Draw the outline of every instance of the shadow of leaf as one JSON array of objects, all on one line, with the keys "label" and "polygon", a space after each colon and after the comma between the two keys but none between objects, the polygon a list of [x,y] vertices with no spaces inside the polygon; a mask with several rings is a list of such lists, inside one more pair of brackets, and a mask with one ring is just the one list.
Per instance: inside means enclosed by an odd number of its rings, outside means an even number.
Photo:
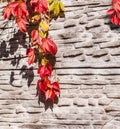
[{"label": "shadow of leaf", "polygon": [[[29,44],[29,43],[26,42],[26,34],[23,33],[18,30],[18,32],[14,33],[12,38],[8,39],[10,40],[8,41],[3,40],[0,44],[0,59],[2,60],[6,60],[8,61],[9,59],[10,63],[10,65],[11,63],[13,67],[14,66],[18,67],[19,64],[21,59],[25,58],[26,55],[25,54],[23,58],[23,55],[19,54],[16,54],[16,52],[17,52],[19,48],[28,48]],[[21,71],[20,73],[22,74],[23,73],[22,77],[26,79],[29,87],[32,82],[34,78],[34,76],[33,67],[27,68],[27,66],[22,66]],[[12,86],[12,84],[14,80],[14,72],[11,72],[10,79],[10,83]],[[1,32],[4,32],[5,28],[4,30]]]},{"label": "shadow of leaf", "polygon": [[14,78],[14,72],[12,71],[10,75],[10,84],[13,85],[12,82],[13,84]]},{"label": "shadow of leaf", "polygon": [[4,57],[8,57],[9,55],[9,51],[7,49],[7,45],[5,41],[2,41],[0,45],[0,58]]},{"label": "shadow of leaf", "polygon": [[36,93],[36,96],[38,96],[38,103],[40,106],[40,103],[43,103],[45,107],[45,112],[49,107],[52,111],[53,109],[54,104],[58,104],[58,100],[59,101],[57,96],[55,96],[54,101],[54,102],[50,99],[45,100],[47,99],[45,99],[45,95],[41,90],[41,94],[38,95],[38,93]]},{"label": "shadow of leaf", "polygon": [[34,79],[34,76],[33,67],[27,68],[26,64],[25,66],[24,64],[21,69],[20,74],[22,74],[22,78],[26,79],[27,80],[27,84],[29,88],[31,84]]}]

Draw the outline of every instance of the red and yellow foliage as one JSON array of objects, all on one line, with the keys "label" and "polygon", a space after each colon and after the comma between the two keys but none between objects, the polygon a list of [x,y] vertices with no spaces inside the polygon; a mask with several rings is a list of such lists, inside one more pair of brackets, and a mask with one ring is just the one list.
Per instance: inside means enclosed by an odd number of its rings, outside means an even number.
[{"label": "red and yellow foliage", "polygon": [[28,32],[29,35],[31,40],[29,47],[30,46],[27,50],[26,55],[27,57],[28,55],[28,64],[30,65],[34,63],[36,59],[40,61],[38,63],[39,65],[37,71],[40,77],[40,78],[37,83],[37,95],[40,96],[41,92],[44,93],[46,100],[51,99],[53,103],[54,102],[55,96],[59,96],[60,94],[60,89],[58,81],[52,82],[51,83],[50,78],[52,75],[52,65],[51,65],[49,60],[45,57],[49,54],[55,56],[57,52],[57,47],[56,45],[51,38],[47,37],[50,35],[48,34],[49,28],[49,24],[51,20],[55,17],[55,18],[59,16],[61,12],[64,12],[64,7],[61,1],[55,0],[32,0],[28,1],[24,0],[15,0],[15,1],[8,3],[4,10],[4,18],[7,19],[11,19],[11,18],[15,20],[17,24],[20,31],[24,33]]}]

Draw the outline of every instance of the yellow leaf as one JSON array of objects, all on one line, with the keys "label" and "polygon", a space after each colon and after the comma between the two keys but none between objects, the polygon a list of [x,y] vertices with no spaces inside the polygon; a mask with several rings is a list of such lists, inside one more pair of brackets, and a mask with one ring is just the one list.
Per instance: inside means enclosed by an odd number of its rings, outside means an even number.
[{"label": "yellow leaf", "polygon": [[57,17],[58,16],[60,12],[59,3],[60,2],[55,2],[55,8],[54,13]]},{"label": "yellow leaf", "polygon": [[49,28],[49,24],[47,22],[43,21],[42,21],[41,20],[40,25],[42,28],[42,30],[46,32],[46,30],[47,32]]},{"label": "yellow leaf", "polygon": [[52,3],[54,1],[52,0],[46,0],[50,3]]},{"label": "yellow leaf", "polygon": [[51,5],[50,3],[49,10],[50,12],[54,10],[55,6],[55,0],[54,3],[53,1]]},{"label": "yellow leaf", "polygon": [[65,11],[63,3],[60,1],[59,0],[59,5],[61,10],[64,11]]},{"label": "yellow leaf", "polygon": [[41,38],[46,38],[46,33],[42,32],[44,31],[39,31],[39,34]]},{"label": "yellow leaf", "polygon": [[41,61],[41,65],[43,65],[43,66],[47,64],[49,61],[45,58],[44,57]]}]

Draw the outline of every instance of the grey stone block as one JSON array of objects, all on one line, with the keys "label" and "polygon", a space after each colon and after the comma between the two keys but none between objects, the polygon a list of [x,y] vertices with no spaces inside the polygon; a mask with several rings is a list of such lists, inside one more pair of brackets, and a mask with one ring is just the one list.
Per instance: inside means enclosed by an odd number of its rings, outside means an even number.
[{"label": "grey stone block", "polygon": [[72,57],[79,56],[83,54],[83,50],[79,49],[74,49],[76,50],[71,50],[65,51],[65,54],[64,52],[63,57]]},{"label": "grey stone block", "polygon": [[107,98],[103,97],[104,98],[100,98],[98,101],[98,104],[101,105],[106,105],[110,104],[111,100]]},{"label": "grey stone block", "polygon": [[73,104],[79,106],[83,106],[87,105],[87,100],[85,99],[81,99],[77,98],[73,100]]},{"label": "grey stone block", "polygon": [[95,51],[94,50],[93,57],[100,57],[108,54],[108,50],[104,50],[103,49]]}]

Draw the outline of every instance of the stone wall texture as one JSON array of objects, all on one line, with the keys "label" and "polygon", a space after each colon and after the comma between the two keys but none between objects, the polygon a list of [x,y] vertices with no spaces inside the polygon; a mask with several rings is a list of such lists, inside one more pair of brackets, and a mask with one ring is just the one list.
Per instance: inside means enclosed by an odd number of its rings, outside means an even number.
[{"label": "stone wall texture", "polygon": [[53,111],[49,108],[45,111],[44,103],[38,104],[38,100],[36,96],[36,83],[39,77],[36,72],[37,65],[28,66],[27,62],[27,58],[24,57],[29,41],[27,37],[16,30],[16,24],[12,21],[3,20],[2,12],[3,8],[6,4],[0,4],[0,129],[120,129],[120,32],[120,28],[111,24],[108,16],[106,16],[106,12],[111,6],[111,0],[63,0],[65,7],[65,18],[58,18],[57,21],[52,21],[50,28],[50,35],[58,45],[59,49],[56,59],[57,61],[55,67],[54,74],[57,74],[60,79],[61,93],[58,104],[54,106]]}]

